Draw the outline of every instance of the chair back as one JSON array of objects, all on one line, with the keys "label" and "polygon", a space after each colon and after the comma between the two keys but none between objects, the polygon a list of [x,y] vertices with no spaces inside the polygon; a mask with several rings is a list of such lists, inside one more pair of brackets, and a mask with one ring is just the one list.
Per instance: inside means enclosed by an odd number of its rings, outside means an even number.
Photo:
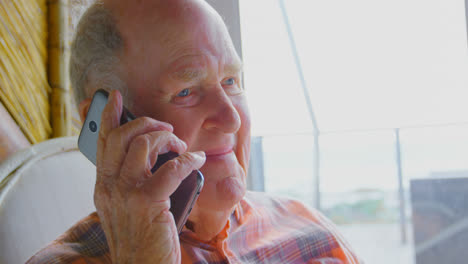
[{"label": "chair back", "polygon": [[82,155],[77,148],[77,137],[68,137],[49,140],[16,153],[0,164],[0,263],[24,263],[39,250],[55,239],[79,220],[94,211],[93,194],[95,179],[95,166]]}]

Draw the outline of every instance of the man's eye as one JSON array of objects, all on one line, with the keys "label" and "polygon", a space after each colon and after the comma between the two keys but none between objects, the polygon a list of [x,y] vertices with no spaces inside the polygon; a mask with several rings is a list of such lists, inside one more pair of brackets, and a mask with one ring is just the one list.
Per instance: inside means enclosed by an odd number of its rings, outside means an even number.
[{"label": "man's eye", "polygon": [[184,89],[176,95],[178,96],[176,97],[185,97],[189,95],[190,95],[191,92],[189,88],[185,88],[187,89]]},{"label": "man's eye", "polygon": [[225,85],[234,85],[235,83],[235,78],[230,78],[226,79],[223,83]]}]

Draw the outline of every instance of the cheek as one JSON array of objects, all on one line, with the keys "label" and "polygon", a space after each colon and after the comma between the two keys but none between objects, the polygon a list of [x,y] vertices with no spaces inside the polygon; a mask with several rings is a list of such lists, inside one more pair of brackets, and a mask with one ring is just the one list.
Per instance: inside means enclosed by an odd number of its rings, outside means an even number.
[{"label": "cheek", "polygon": [[250,133],[251,123],[249,111],[245,97],[236,104],[236,108],[239,114],[241,121],[241,126],[238,132],[238,148],[236,152],[236,155],[240,164],[244,170],[247,175],[248,164],[250,155]]},{"label": "cheek", "polygon": [[145,100],[141,97],[140,103],[135,105],[132,109],[132,112],[137,116],[147,116],[159,121],[168,123],[172,125],[174,129],[173,133],[182,140],[189,146],[193,143],[197,133],[197,129],[200,125],[195,111],[188,111],[184,109],[178,109],[166,106],[165,102],[160,102],[156,103],[152,102],[144,104]]},{"label": "cheek", "polygon": [[180,113],[174,112],[169,115],[166,115],[164,121],[171,124],[174,128],[173,132],[175,135],[186,143],[190,151],[190,146],[194,145],[196,139],[200,129],[201,125],[201,119],[192,113],[188,112]]},{"label": "cheek", "polygon": [[233,100],[233,104],[237,111],[240,117],[241,121],[241,127],[239,132],[245,131],[249,131],[247,132],[250,133],[250,124],[251,124],[249,108],[248,107],[247,100],[244,94]]}]

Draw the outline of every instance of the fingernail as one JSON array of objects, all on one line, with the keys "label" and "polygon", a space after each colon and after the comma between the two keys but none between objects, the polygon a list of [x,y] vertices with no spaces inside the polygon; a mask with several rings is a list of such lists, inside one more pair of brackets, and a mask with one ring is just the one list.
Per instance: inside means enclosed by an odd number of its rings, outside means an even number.
[{"label": "fingernail", "polygon": [[204,151],[197,151],[193,153],[195,154],[201,157],[201,158],[205,158],[206,156]]},{"label": "fingernail", "polygon": [[171,124],[167,123],[155,123],[153,126],[155,129],[160,130],[160,129],[167,130],[170,132],[173,132],[173,126]]},{"label": "fingernail", "polygon": [[187,150],[187,144],[183,141],[182,140],[180,141],[185,150]]},{"label": "fingernail", "polygon": [[177,153],[180,155],[186,152],[187,150],[187,146],[185,142],[181,140],[176,140],[171,142],[171,146],[177,149]]}]

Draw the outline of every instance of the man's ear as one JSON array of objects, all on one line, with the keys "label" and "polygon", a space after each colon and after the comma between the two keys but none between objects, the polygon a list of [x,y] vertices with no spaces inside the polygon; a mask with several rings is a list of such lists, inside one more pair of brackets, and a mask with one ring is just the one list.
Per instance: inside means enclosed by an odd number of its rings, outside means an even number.
[{"label": "man's ear", "polygon": [[79,104],[79,110],[80,118],[82,122],[83,123],[85,119],[89,108],[92,100],[91,98],[88,98],[84,100]]}]

